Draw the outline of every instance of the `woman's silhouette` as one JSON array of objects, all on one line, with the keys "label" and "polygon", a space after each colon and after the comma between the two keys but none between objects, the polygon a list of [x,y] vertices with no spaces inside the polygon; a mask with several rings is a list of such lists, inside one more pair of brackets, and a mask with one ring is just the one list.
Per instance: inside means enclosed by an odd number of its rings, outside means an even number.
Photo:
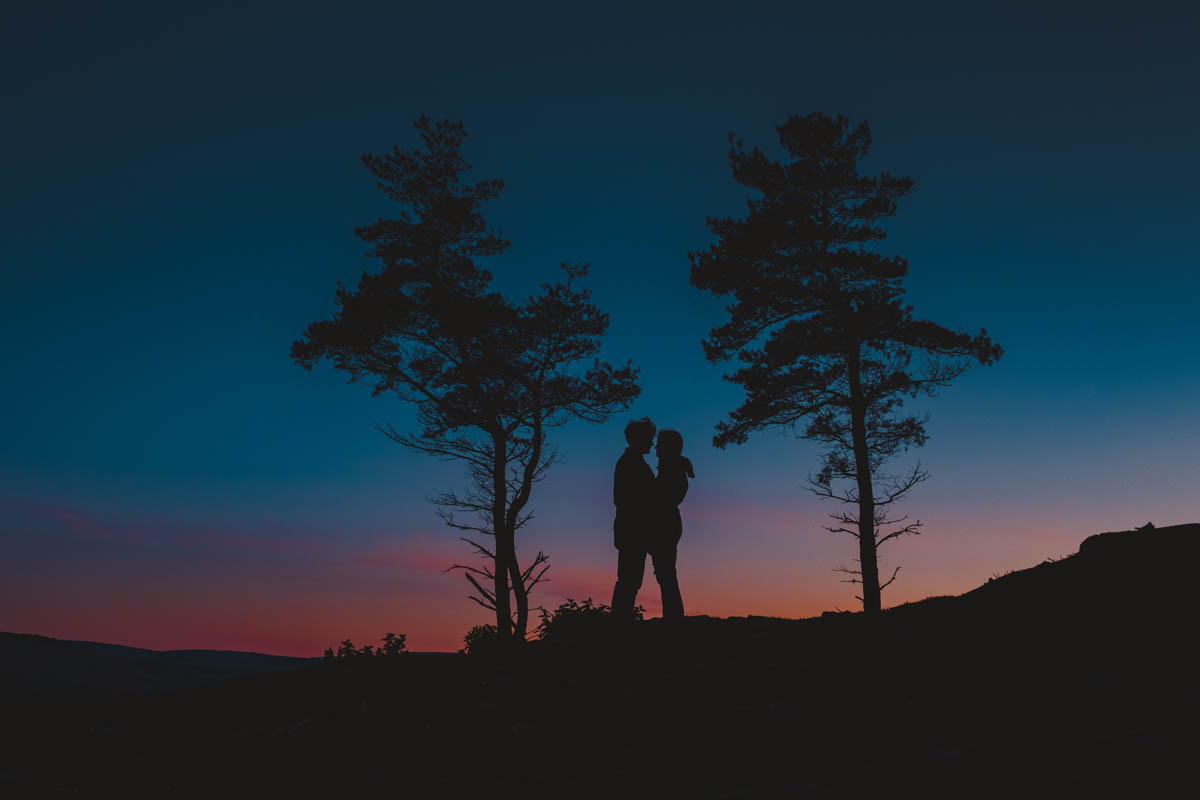
[{"label": "woman's silhouette", "polygon": [[688,492],[688,477],[695,477],[691,461],[682,455],[683,441],[680,433],[670,429],[659,431],[657,439],[658,473],[655,479],[655,517],[649,547],[656,578],[661,589],[664,620],[680,620],[684,617],[683,604],[676,569],[678,544],[682,535],[682,520],[678,507]]}]

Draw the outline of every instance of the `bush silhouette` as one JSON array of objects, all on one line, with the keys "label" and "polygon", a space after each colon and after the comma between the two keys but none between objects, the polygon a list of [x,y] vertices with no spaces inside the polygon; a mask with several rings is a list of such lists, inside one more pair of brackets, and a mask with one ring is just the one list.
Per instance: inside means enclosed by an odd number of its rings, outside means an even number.
[{"label": "bush silhouette", "polygon": [[478,655],[490,652],[495,648],[498,638],[498,631],[496,625],[484,624],[472,627],[464,637],[464,647],[462,651],[470,655]]},{"label": "bush silhouette", "polygon": [[[540,608],[541,621],[536,629],[541,640],[563,640],[587,638],[599,635],[608,628],[611,609],[607,604],[596,604],[590,597],[581,602],[569,598],[552,612]],[[634,610],[634,619],[640,621],[644,619],[644,608],[639,605]]]},{"label": "bush silhouette", "polygon": [[324,657],[326,661],[369,656],[394,656],[406,654],[406,634],[396,634],[388,632],[382,639],[382,645],[375,649],[370,645],[364,645],[357,649],[349,638],[340,643],[336,652],[331,648],[327,648],[324,652]]},{"label": "bush silhouette", "polygon": [[400,634],[398,635],[388,632],[383,639],[383,643],[376,652],[377,655],[392,656],[404,654],[406,651],[406,634]]}]

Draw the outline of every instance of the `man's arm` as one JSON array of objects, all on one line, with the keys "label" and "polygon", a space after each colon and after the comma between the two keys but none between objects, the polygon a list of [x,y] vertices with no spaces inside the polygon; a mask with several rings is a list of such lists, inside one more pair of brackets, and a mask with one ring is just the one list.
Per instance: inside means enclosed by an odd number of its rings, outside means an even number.
[{"label": "man's arm", "polygon": [[613,494],[614,505],[620,508],[629,506],[633,499],[631,495],[631,479],[629,467],[629,459],[623,454],[617,462],[614,471]]},{"label": "man's arm", "polygon": [[651,513],[658,503],[659,494],[655,476],[649,465],[639,458],[634,473],[631,477],[635,487],[636,497],[634,501],[642,513]]}]

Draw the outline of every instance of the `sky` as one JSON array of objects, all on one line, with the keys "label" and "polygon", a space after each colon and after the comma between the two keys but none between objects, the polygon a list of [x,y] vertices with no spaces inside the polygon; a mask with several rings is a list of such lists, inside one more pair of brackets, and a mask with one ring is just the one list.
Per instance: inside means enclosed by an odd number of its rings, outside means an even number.
[{"label": "sky", "polygon": [[[555,433],[562,460],[532,495],[535,518],[518,536],[524,559],[544,549],[553,566],[532,601],[552,608],[567,597],[609,600],[615,575],[610,484],[626,420],[645,415],[682,433],[697,474],[685,503],[678,571],[688,614],[806,616],[859,605],[834,568],[856,556],[854,540],[821,529],[832,507],[802,489],[821,457],[819,444],[768,431],[722,451],[711,447],[713,428],[743,397],[703,355],[700,340],[725,317],[721,300],[688,286],[688,253],[712,243],[705,217],[742,214],[748,193],[729,177],[728,132],[781,157],[773,128],[791,115],[818,111],[870,122],[875,146],[862,168],[911,176],[915,182],[878,249],[909,259],[908,299],[919,315],[960,330],[987,329],[1006,354],[911,408],[931,413],[928,444],[898,459],[931,472],[903,509],[925,523],[924,534],[884,545],[882,568],[903,567],[884,605],[970,590],[992,576],[1070,554],[1094,532],[1200,521],[1200,313],[1200,149],[1200,13],[1187,4],[984,4],[636,3],[17,3],[0,9],[0,381],[0,417],[9,423],[0,456],[0,630],[156,648],[215,648],[311,656],[349,636],[358,644],[405,632],[410,650],[456,650],[469,627],[489,621],[460,575],[443,571],[474,556],[436,516],[429,495],[464,485],[459,467],[402,451],[373,425],[412,426],[414,410],[322,365],[308,373],[289,359],[288,348],[310,322],[331,316],[335,287],[374,267],[352,230],[391,212],[359,157],[418,144],[412,122],[421,114],[464,121],[473,176],[506,182],[485,215],[513,244],[488,266],[514,299],[555,278],[560,261],[591,263],[588,285],[611,321],[602,356],[640,367],[643,393],[630,410],[601,425],[574,424]],[[653,617],[660,607],[650,568],[639,600]]]}]

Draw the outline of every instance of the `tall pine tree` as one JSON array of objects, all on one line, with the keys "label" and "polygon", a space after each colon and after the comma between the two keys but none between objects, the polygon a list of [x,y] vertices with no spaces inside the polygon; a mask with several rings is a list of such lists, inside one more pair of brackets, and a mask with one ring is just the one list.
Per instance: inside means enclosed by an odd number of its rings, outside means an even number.
[{"label": "tall pine tree", "polygon": [[563,265],[564,277],[521,302],[511,302],[491,288],[492,275],[479,261],[502,252],[509,244],[483,220],[482,204],[498,196],[504,185],[496,179],[467,184],[463,179],[470,166],[462,156],[464,125],[422,117],[415,123],[424,147],[363,158],[382,192],[401,206],[394,217],[377,221],[355,231],[382,265],[377,273],[364,272],[355,290],[339,287],[333,317],[310,324],[291,350],[292,359],[307,369],[326,358],[352,378],[374,383],[374,394],[391,393],[417,406],[417,427],[412,432],[381,425],[382,432],[411,451],[459,462],[468,474],[465,490],[443,492],[433,499],[448,526],[486,539],[464,538],[484,560],[477,566],[458,564],[477,594],[471,598],[494,613],[500,640],[525,638],[529,621],[529,592],[549,568],[543,552],[521,563],[516,546],[516,532],[529,520],[532,489],[556,460],[550,430],[574,420],[602,422],[638,395],[637,370],[628,364],[619,367],[595,359],[609,319],[577,285],[588,267]]},{"label": "tall pine tree", "polygon": [[754,191],[745,218],[709,218],[707,223],[718,240],[706,250],[690,253],[692,286],[730,298],[728,322],[712,330],[703,344],[707,358],[714,363],[737,358],[741,365],[726,378],[746,389],[744,402],[716,427],[715,446],[746,442],[751,432],[782,427],[826,446],[822,467],[808,482],[816,494],[844,502],[849,508],[830,515],[836,523],[828,528],[857,538],[859,568],[840,568],[862,587],[863,610],[872,615],[881,609],[881,592],[896,576],[880,581],[877,553],[879,545],[905,534],[918,533],[922,524],[890,512],[909,490],[928,476],[919,466],[899,475],[883,472],[884,464],[896,454],[925,442],[927,419],[903,412],[904,399],[933,394],[964,373],[972,363],[992,364],[1003,352],[983,330],[972,336],[915,317],[903,300],[907,260],[866,249],[886,236],[880,224],[914,186],[908,177],[859,175],[858,166],[872,144],[867,122],[852,127],[844,116],[793,116],[776,129],[788,159],[776,162],[756,147],[748,150],[731,136],[730,160],[735,181]]}]

